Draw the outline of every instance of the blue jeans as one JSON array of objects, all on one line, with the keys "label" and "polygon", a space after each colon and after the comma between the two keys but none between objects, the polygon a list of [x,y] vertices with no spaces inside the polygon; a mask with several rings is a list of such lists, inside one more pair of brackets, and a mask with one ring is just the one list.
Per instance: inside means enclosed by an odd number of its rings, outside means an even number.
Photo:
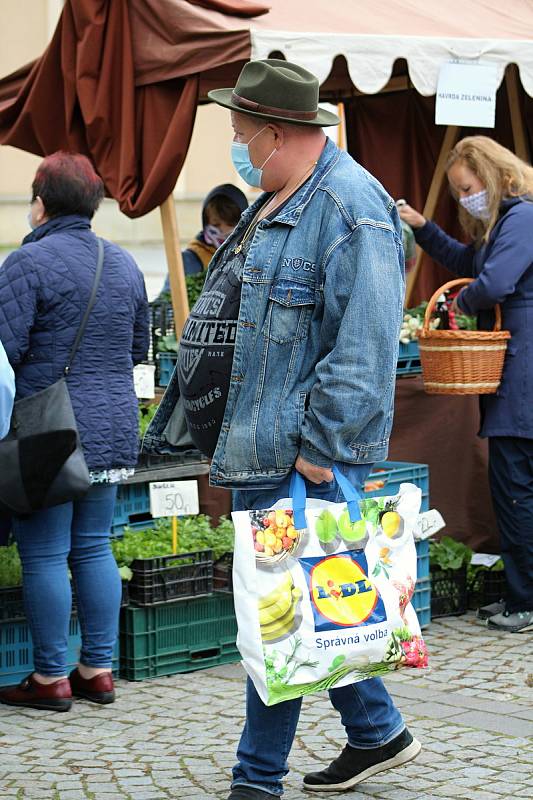
[{"label": "blue jeans", "polygon": [[25,608],[33,640],[35,671],[45,676],[66,675],[68,635],[72,604],[71,587],[68,572],[69,567],[75,584],[82,643],[79,662],[90,667],[108,668],[112,667],[112,655],[117,636],[121,594],[121,582],[116,563],[111,551],[109,539],[117,489],[116,485],[93,485],[82,499],[43,510],[24,517],[14,518],[13,533],[17,543],[22,564]]},{"label": "blue jeans", "polygon": [[[256,787],[277,796],[283,793],[282,780],[288,771],[287,759],[294,739],[302,702],[301,698],[287,701],[271,706],[266,706],[259,697],[252,682],[248,678],[246,698],[246,721],[237,751],[238,764],[233,768],[233,786],[242,785]],[[406,726],[380,678],[373,678],[328,691],[331,703],[339,713],[347,734],[349,744],[358,748],[375,748],[394,739]],[[268,508],[281,498],[289,496],[289,477],[275,490],[251,490],[233,492],[233,510],[257,509]],[[335,481],[317,485],[306,481],[307,496],[335,502],[342,501],[341,492]],[[339,469],[355,487],[361,487],[370,470],[370,465],[351,465],[338,463]]]}]

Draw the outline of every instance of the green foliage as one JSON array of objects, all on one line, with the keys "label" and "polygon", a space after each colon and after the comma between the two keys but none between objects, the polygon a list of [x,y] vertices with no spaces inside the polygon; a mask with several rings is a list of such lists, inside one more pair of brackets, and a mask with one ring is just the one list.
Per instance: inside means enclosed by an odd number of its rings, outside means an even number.
[{"label": "green foliage", "polygon": [[487,572],[500,572],[504,570],[504,564],[501,558],[490,567],[481,565],[468,564],[467,575],[469,584],[473,584],[480,573]]},{"label": "green foliage", "polygon": [[430,541],[430,565],[444,570],[453,569],[458,569],[464,565],[469,565],[472,557],[473,551],[467,546],[461,543],[448,536],[444,536],[440,541]]},{"label": "green foliage", "polygon": [[174,333],[165,335],[158,337],[157,342],[157,352],[177,352],[177,341]]},{"label": "green foliage", "polygon": [[[455,314],[455,320],[459,329],[468,330],[477,330],[477,316],[468,316],[464,314]],[[423,323],[425,313],[427,306],[427,301],[424,301],[417,306],[409,309],[405,309],[404,313],[409,314],[413,317],[417,318]]]},{"label": "green foliage", "polygon": [[0,547],[0,587],[9,587],[22,585],[22,568],[16,544],[13,544],[7,547]]},{"label": "green foliage", "polygon": [[205,282],[206,272],[202,270],[202,272],[185,276],[189,306],[191,308],[193,307],[201,293]]},{"label": "green foliage", "polygon": [[377,498],[371,498],[365,499],[359,502],[360,511],[363,519],[370,523],[375,528],[379,525],[380,513],[384,510],[385,504],[385,500],[382,496]]},{"label": "green foliage", "polygon": [[[119,567],[129,566],[134,559],[141,558],[149,558],[172,554],[172,531],[170,518],[163,518],[155,520],[153,528],[137,531],[126,528],[122,538],[112,540],[111,547],[116,560]],[[219,527],[213,528],[210,523],[210,518],[204,514],[178,518],[178,553],[192,552],[204,549],[212,549],[215,561],[225,553],[233,551],[234,537],[234,528],[230,520],[223,518]]]},{"label": "green foliage", "polygon": [[473,316],[469,316],[464,314],[456,314],[455,319],[459,329],[466,330],[470,330],[474,331],[477,330],[477,317]]},{"label": "green foliage", "polygon": [[[200,295],[204,285],[206,276],[206,271],[185,276],[185,281],[187,292],[189,306],[191,309]],[[171,297],[170,292],[164,292],[159,295],[156,302],[171,303]]]},{"label": "green foliage", "polygon": [[141,439],[143,438],[149,425],[156,413],[159,405],[152,403],[154,404],[139,404],[138,416],[139,424],[139,435]]}]

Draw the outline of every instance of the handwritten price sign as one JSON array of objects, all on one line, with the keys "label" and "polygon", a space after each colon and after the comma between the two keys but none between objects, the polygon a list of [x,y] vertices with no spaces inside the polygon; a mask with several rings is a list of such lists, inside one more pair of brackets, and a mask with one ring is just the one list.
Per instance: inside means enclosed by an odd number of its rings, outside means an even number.
[{"label": "handwritten price sign", "polygon": [[174,517],[199,514],[198,484],[194,479],[187,481],[176,481],[154,482],[150,483],[150,512],[153,517]]}]

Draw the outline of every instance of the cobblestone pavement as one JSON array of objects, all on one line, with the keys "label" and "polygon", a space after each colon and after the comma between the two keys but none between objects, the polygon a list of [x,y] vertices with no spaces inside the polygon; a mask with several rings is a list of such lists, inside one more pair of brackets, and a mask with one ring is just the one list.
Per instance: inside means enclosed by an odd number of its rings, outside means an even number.
[{"label": "cobblestone pavement", "polygon": [[[68,715],[0,706],[0,797],[51,800],[160,800],[188,798],[195,800],[223,800],[227,797],[231,766],[243,719],[243,673],[238,664],[139,683],[118,682],[118,702],[106,708],[78,700]],[[433,668],[428,672],[396,672],[386,680],[411,730],[423,743],[423,751],[415,762],[370,780],[342,796],[356,800],[441,800],[454,797],[469,800],[505,800],[509,798],[533,798],[533,634],[510,635],[490,631],[472,615],[435,621],[426,632]],[[304,800],[300,779],[306,771],[326,764],[343,746],[343,730],[325,695],[305,698],[297,740],[290,757],[291,771],[286,782],[286,800]]]}]

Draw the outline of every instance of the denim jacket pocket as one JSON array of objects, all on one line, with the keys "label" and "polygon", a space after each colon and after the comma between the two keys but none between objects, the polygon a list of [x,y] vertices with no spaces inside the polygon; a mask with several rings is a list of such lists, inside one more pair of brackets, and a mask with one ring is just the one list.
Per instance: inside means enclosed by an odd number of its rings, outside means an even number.
[{"label": "denim jacket pocket", "polygon": [[279,344],[285,344],[306,338],[310,319],[316,302],[314,286],[284,278],[281,278],[272,284],[269,295],[269,303],[263,333],[266,338]]}]

